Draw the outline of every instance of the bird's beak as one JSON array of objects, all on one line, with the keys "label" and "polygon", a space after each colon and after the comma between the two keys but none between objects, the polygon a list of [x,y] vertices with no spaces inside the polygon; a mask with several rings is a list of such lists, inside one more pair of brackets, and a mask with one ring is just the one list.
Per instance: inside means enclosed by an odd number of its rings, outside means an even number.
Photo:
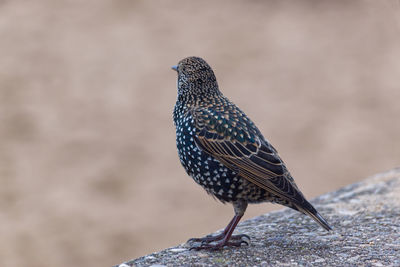
[{"label": "bird's beak", "polygon": [[179,66],[175,65],[171,67],[173,70],[178,71],[178,67]]}]

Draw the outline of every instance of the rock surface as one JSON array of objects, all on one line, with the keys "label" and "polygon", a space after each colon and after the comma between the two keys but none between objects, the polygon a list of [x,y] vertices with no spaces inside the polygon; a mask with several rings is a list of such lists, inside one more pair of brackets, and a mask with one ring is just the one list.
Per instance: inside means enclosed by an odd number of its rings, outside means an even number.
[{"label": "rock surface", "polygon": [[400,167],[387,172],[376,175],[361,182],[349,185],[337,191],[320,196],[312,201],[315,206],[331,225],[334,230],[330,232],[325,231],[309,218],[289,209],[268,213],[243,222],[237,228],[236,233],[245,233],[251,237],[251,245],[238,248],[226,248],[219,251],[188,251],[188,246],[184,244],[129,261],[116,266],[122,267],[133,266],[178,266],[185,265],[208,266],[302,266],[344,266],[354,265],[373,266],[400,266]]}]

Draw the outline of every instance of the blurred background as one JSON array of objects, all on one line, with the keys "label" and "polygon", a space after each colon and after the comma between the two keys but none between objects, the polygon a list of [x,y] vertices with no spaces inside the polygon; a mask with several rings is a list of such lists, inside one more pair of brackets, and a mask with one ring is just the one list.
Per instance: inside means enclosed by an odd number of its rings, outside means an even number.
[{"label": "blurred background", "polygon": [[[17,1],[1,0],[0,9],[0,266],[108,266],[183,242],[192,237],[199,237],[225,227],[233,215],[233,207],[216,202],[187,176],[179,162],[175,146],[175,131],[172,121],[172,112],[176,97],[176,73],[169,68],[184,57],[196,55],[205,58],[215,71],[222,91],[254,120],[260,129],[279,151],[305,195],[311,198],[380,172],[400,165],[400,1],[171,1],[96,0],[82,1],[65,0]],[[270,204],[249,206],[246,219],[281,207]]]}]

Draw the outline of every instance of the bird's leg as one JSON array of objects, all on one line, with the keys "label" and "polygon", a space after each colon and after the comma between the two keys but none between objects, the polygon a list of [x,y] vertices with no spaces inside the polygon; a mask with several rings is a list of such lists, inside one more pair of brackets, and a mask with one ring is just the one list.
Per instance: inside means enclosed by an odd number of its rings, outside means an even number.
[{"label": "bird's leg", "polygon": [[201,238],[192,238],[187,241],[188,242],[196,242],[207,243],[220,240],[225,236],[232,224],[234,220],[234,217],[225,228],[223,232],[219,234],[215,235],[211,235],[211,234]]},{"label": "bird's leg", "polygon": [[[194,238],[189,240],[188,242],[201,242],[200,246],[191,247],[191,249],[199,250],[204,249],[217,249],[221,248],[225,246],[239,246],[242,244],[247,244],[249,243],[241,238],[246,238],[250,240],[249,236],[244,234],[236,235],[231,235],[242,217],[247,206],[247,203],[243,202],[239,203],[234,203],[235,212],[235,216],[233,218],[227,226],[222,233],[214,236],[210,235],[203,238]],[[220,242],[214,242],[218,240]]]},{"label": "bird's leg", "polygon": [[[241,239],[244,237],[250,240],[250,237],[244,234],[236,235],[232,235],[233,231],[240,220],[242,216],[235,215],[231,221],[225,229],[224,232],[215,236],[207,236],[203,238],[194,238],[189,240],[188,242],[194,241],[195,242],[201,242],[201,246],[193,246],[189,249],[199,250],[204,249],[217,249],[221,248],[225,246],[239,246],[242,244],[248,244],[248,242]],[[214,242],[218,240],[220,242]]]}]

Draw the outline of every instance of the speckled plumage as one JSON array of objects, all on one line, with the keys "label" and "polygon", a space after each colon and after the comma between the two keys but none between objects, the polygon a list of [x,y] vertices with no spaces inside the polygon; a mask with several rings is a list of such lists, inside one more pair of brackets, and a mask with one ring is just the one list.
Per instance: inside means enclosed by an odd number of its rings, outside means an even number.
[{"label": "speckled plumage", "polygon": [[[245,212],[248,203],[271,202],[284,205],[309,215],[327,230],[331,229],[327,223],[304,197],[275,149],[264,137],[252,121],[234,104],[227,99],[219,90],[215,75],[211,68],[203,59],[196,57],[190,57],[182,60],[174,68],[178,73],[178,95],[173,115],[176,128],[176,139],[178,152],[181,163],[189,175],[209,193],[221,201],[232,203],[235,211],[235,217],[220,236],[193,240],[202,242],[201,246],[195,248],[217,248],[229,245],[239,245],[244,241],[231,235],[236,225]],[[222,240],[215,244],[211,242]]]}]

